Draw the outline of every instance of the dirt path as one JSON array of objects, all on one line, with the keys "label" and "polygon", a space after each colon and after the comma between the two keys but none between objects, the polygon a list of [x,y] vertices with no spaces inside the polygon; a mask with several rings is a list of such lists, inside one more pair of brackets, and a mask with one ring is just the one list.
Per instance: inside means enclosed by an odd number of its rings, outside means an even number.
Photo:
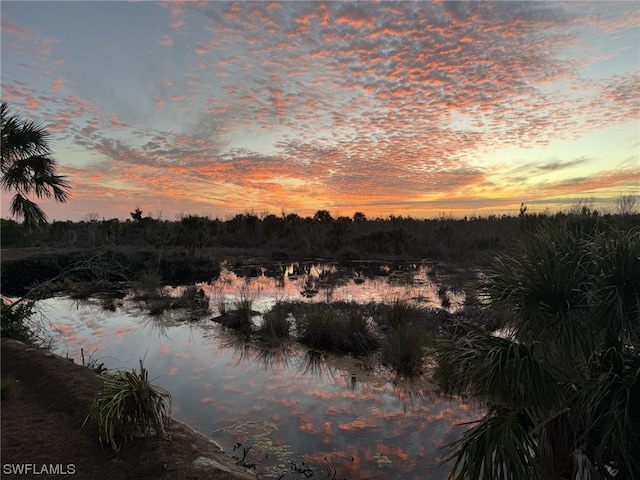
[{"label": "dirt path", "polygon": [[[123,450],[118,458],[107,449],[103,449],[98,441],[97,426],[92,422],[81,428],[95,396],[102,384],[101,378],[89,369],[50,353],[13,340],[1,339],[1,380],[11,377],[17,380],[17,385],[7,400],[2,401],[0,431],[2,478],[16,478],[53,479],[72,478],[92,480],[168,479],[255,480],[255,476],[239,466],[214,443],[180,423],[172,421],[168,431],[172,438],[171,442],[155,437],[137,440]],[[31,468],[30,475],[12,475],[12,471],[21,468]],[[42,474],[52,469],[53,474]]]}]

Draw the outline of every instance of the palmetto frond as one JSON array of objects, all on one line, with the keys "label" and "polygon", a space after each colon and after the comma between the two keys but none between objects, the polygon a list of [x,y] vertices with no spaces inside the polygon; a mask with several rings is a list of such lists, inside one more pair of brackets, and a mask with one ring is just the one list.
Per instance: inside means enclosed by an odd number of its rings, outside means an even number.
[{"label": "palmetto frond", "polygon": [[491,406],[489,414],[452,446],[453,477],[463,479],[536,478],[640,478],[640,345],[640,229],[624,232],[611,229],[603,231],[597,227],[571,227],[558,221],[529,229],[512,253],[499,258],[484,287],[489,304],[513,334],[512,339],[499,338],[472,326],[458,328],[457,334],[439,344],[436,377],[453,391],[467,393],[485,400]]},{"label": "palmetto frond", "polygon": [[16,193],[11,201],[10,210],[13,216],[24,217],[24,223],[27,230],[31,230],[35,229],[39,226],[46,223],[47,219],[46,215],[37,204],[24,197],[20,193]]},{"label": "palmetto frond", "polygon": [[36,204],[27,198],[30,194],[38,198],[52,198],[59,202],[68,201],[70,185],[64,177],[56,174],[56,162],[50,158],[49,134],[40,121],[26,121],[15,115],[11,114],[7,102],[2,102],[0,109],[2,131],[1,136],[1,163],[0,170],[2,177],[0,183],[4,191],[14,191],[15,195],[11,207],[12,215],[24,218],[25,226],[30,230],[38,227],[46,222],[46,215]]},{"label": "palmetto frond", "polygon": [[487,416],[475,426],[463,434],[462,438],[453,444],[454,452],[448,459],[454,462],[450,478],[457,480],[517,480],[538,478],[540,471],[537,458],[537,447],[526,428],[516,414],[511,413],[504,415]]},{"label": "palmetto frond", "polygon": [[473,326],[468,326],[468,333],[462,337],[452,340],[440,347],[437,357],[438,361],[437,377],[442,383],[451,387],[459,393],[469,393],[476,397],[487,399],[512,409],[524,409],[534,405],[540,408],[552,409],[563,403],[563,393],[560,380],[561,372],[552,368],[536,353],[535,348],[511,340],[493,336]]}]

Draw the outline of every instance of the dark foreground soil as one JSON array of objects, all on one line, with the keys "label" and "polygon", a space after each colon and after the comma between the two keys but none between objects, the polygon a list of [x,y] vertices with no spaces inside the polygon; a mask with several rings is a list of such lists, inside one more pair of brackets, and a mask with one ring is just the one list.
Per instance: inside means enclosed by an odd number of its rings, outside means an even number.
[{"label": "dark foreground soil", "polygon": [[[98,440],[97,424],[91,423],[80,429],[103,380],[91,370],[43,350],[14,340],[1,339],[1,375],[3,380],[12,377],[17,380],[17,386],[1,404],[1,422],[0,427],[2,478],[60,479],[65,478],[94,480],[167,479],[255,480],[255,476],[239,466],[213,442],[182,424],[172,420],[168,430],[172,441],[154,437],[137,439],[116,457],[108,448],[102,448]],[[15,468],[31,468],[31,474],[14,475]],[[58,471],[50,475],[41,472]]]}]

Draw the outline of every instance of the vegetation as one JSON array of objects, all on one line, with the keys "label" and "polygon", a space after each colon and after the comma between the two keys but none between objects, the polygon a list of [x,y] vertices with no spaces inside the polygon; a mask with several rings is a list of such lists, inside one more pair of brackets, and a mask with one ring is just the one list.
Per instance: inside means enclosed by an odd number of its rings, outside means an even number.
[{"label": "vegetation", "polygon": [[115,452],[119,452],[121,448],[132,441],[136,435],[149,436],[152,430],[167,439],[164,426],[168,424],[171,412],[171,394],[164,389],[151,383],[148,379],[148,373],[140,359],[140,371],[105,373],[103,390],[96,396],[92,410],[85,421],[85,426],[89,418],[94,418],[98,424],[100,443],[107,443]]},{"label": "vegetation", "polygon": [[297,303],[292,313],[295,319],[298,341],[316,350],[326,350],[341,353],[352,353],[358,355],[363,355],[371,352],[379,347],[379,341],[372,332],[369,325],[369,316],[364,308],[354,302],[320,302],[318,303]]},{"label": "vegetation", "polygon": [[12,338],[28,343],[32,343],[35,339],[34,333],[29,326],[29,321],[33,313],[33,304],[29,302],[12,305],[2,302],[1,306],[0,333],[1,337]]},{"label": "vegetation", "polygon": [[264,314],[262,324],[260,328],[260,335],[262,339],[272,344],[277,344],[290,338],[291,321],[288,310],[285,303],[281,302],[277,302],[269,311]]},{"label": "vegetation", "polygon": [[47,218],[44,212],[36,203],[29,199],[30,194],[37,198],[53,198],[59,202],[65,202],[69,197],[69,183],[61,176],[56,174],[56,163],[50,156],[52,152],[49,143],[49,134],[41,122],[24,120],[15,114],[10,112],[9,105],[3,101],[0,106],[1,140],[0,156],[1,160],[0,167],[2,190],[15,192],[10,207],[11,214],[16,217],[23,218],[25,229],[29,231],[40,227],[47,223]]},{"label": "vegetation", "polygon": [[22,295],[29,291],[33,291],[33,286],[46,287],[49,294],[60,290],[69,293],[84,290],[88,287],[95,292],[122,288],[123,281],[130,283],[137,292],[151,291],[162,284],[161,279],[169,279],[172,284],[186,284],[211,280],[219,275],[220,267],[218,262],[209,258],[188,257],[182,252],[176,252],[163,255],[159,252],[147,250],[123,250],[105,247],[88,250],[73,250],[34,255],[2,262],[2,292],[7,295]]},{"label": "vegetation", "polygon": [[390,366],[400,375],[406,377],[414,377],[423,374],[425,350],[425,334],[417,329],[409,323],[404,323],[396,325],[385,338],[382,347],[382,360],[383,364]]},{"label": "vegetation", "polygon": [[498,257],[485,285],[486,301],[501,320],[507,338],[495,336],[475,326],[460,326],[455,334],[439,347],[437,377],[454,392],[470,394],[489,403],[489,413],[452,445],[453,479],[499,478],[640,478],[640,355],[640,230],[633,228],[625,230],[603,222],[543,221],[523,218],[521,235],[513,252]]}]

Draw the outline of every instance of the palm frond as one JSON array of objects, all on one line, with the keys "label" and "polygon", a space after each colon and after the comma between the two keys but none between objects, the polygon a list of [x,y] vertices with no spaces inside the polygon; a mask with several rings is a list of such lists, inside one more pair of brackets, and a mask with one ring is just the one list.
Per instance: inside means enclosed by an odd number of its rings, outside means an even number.
[{"label": "palm frond", "polygon": [[13,198],[11,202],[10,209],[12,215],[24,218],[24,223],[27,230],[35,230],[47,223],[47,217],[43,210],[35,203],[24,197],[18,193]]},{"label": "palm frond", "polygon": [[16,192],[11,208],[12,216],[23,217],[26,228],[31,230],[46,223],[46,217],[41,209],[33,202],[27,199],[28,195],[33,195],[37,198],[53,198],[59,202],[65,202],[69,197],[70,183],[63,177],[56,174],[56,162],[51,158],[50,135],[42,122],[33,120],[24,120],[10,112],[7,102],[2,102],[0,107],[1,127],[1,147],[0,151],[1,161],[0,169],[1,177],[0,184],[3,190]]},{"label": "palm frond", "polygon": [[511,340],[493,336],[470,325],[470,331],[464,336],[441,345],[437,354],[438,364],[435,375],[444,384],[461,393],[468,393],[509,408],[523,408],[533,405],[550,410],[563,403],[560,371],[552,369],[539,358],[531,347]]},{"label": "palm frond", "polygon": [[457,480],[518,480],[539,478],[540,470],[537,460],[537,446],[515,412],[503,415],[485,416],[476,426],[465,432],[459,440],[448,446],[454,450],[445,460],[454,462],[451,472],[450,478]]}]

